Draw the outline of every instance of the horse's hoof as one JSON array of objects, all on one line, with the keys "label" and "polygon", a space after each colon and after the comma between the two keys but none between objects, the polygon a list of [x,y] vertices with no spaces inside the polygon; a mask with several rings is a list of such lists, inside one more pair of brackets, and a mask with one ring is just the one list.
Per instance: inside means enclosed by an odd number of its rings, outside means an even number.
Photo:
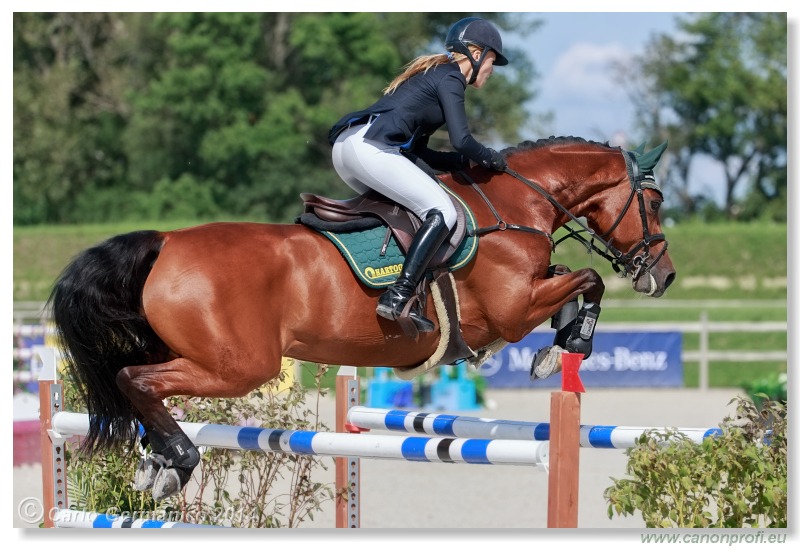
[{"label": "horse's hoof", "polygon": [[557,345],[541,348],[536,354],[532,363],[530,380],[544,379],[562,370],[561,353],[565,350]]},{"label": "horse's hoof", "polygon": [[152,456],[141,460],[140,461],[136,469],[134,476],[134,489],[138,491],[144,491],[150,489],[153,485],[158,472],[163,468],[163,464],[161,460],[154,460]]},{"label": "horse's hoof", "polygon": [[162,468],[157,473],[152,486],[152,495],[154,500],[157,501],[167,498],[176,494],[182,489],[182,486],[179,475],[175,468]]}]

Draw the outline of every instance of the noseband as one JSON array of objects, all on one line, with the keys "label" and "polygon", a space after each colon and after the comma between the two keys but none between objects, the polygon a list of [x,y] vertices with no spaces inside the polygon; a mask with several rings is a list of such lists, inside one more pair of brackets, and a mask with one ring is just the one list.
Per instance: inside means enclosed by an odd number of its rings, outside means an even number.
[{"label": "noseband", "polygon": [[[644,189],[653,189],[663,197],[662,192],[651,172],[641,173],[636,155],[628,151],[623,151],[631,187],[631,192],[621,213],[608,231],[600,236],[565,208],[545,189],[510,168],[506,168],[505,172],[517,179],[540,194],[582,228],[577,230],[565,225],[568,234],[554,243],[550,235],[536,229],[504,222],[475,182],[464,173],[460,173],[482,197],[487,203],[498,222],[496,226],[474,230],[473,234],[481,234],[498,230],[512,229],[546,235],[551,241],[553,250],[564,240],[572,238],[582,243],[590,252],[594,251],[609,261],[615,272],[624,278],[631,274],[634,281],[651,270],[667,251],[668,243],[663,233],[651,234],[648,229],[644,196]],[[639,211],[642,223],[643,239],[625,254],[613,245],[611,234],[621,222],[633,202],[634,195],[638,198]],[[664,241],[664,245],[659,253],[653,259],[650,255],[650,246],[657,241]],[[588,240],[580,234],[587,233],[592,237]]]}]

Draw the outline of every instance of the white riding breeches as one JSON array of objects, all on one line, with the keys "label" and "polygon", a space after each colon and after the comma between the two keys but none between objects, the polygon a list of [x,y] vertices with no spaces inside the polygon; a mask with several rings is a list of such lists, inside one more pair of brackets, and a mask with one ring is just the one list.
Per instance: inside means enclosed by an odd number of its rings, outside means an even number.
[{"label": "white riding breeches", "polygon": [[448,228],[452,229],[456,222],[457,214],[449,196],[432,178],[401,153],[398,146],[391,146],[381,142],[363,138],[370,124],[347,127],[338,137],[333,146],[332,159],[335,170],[345,183],[360,195],[371,189],[413,211],[423,222],[431,210],[440,211]]}]

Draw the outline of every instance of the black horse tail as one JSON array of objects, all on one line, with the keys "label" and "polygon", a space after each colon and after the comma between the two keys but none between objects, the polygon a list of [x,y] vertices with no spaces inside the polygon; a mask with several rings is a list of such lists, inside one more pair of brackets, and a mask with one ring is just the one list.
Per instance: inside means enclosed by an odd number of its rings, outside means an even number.
[{"label": "black horse tail", "polygon": [[67,370],[85,403],[90,417],[90,428],[81,448],[90,453],[119,446],[123,441],[133,445],[137,437],[138,425],[132,405],[116,384],[116,375],[123,367],[153,363],[164,354],[164,345],[152,329],[143,315],[141,298],[143,287],[163,244],[163,235],[155,231],[140,231],[116,236],[79,254],[65,269],[56,282],[49,299]]}]

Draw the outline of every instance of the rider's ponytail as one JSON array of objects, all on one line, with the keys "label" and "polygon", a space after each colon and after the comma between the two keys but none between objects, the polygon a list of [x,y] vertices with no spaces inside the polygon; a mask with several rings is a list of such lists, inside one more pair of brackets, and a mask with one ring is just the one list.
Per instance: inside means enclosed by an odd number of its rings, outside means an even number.
[{"label": "rider's ponytail", "polygon": [[[453,62],[457,62],[467,57],[464,54],[454,52],[449,54],[436,54],[420,56],[408,63],[404,68],[403,72],[396,77],[383,91],[385,95],[391,94],[402,84],[411,77],[421,72],[425,72],[431,68],[443,64]],[[470,45],[470,50],[474,50],[481,51],[476,46]]]}]

